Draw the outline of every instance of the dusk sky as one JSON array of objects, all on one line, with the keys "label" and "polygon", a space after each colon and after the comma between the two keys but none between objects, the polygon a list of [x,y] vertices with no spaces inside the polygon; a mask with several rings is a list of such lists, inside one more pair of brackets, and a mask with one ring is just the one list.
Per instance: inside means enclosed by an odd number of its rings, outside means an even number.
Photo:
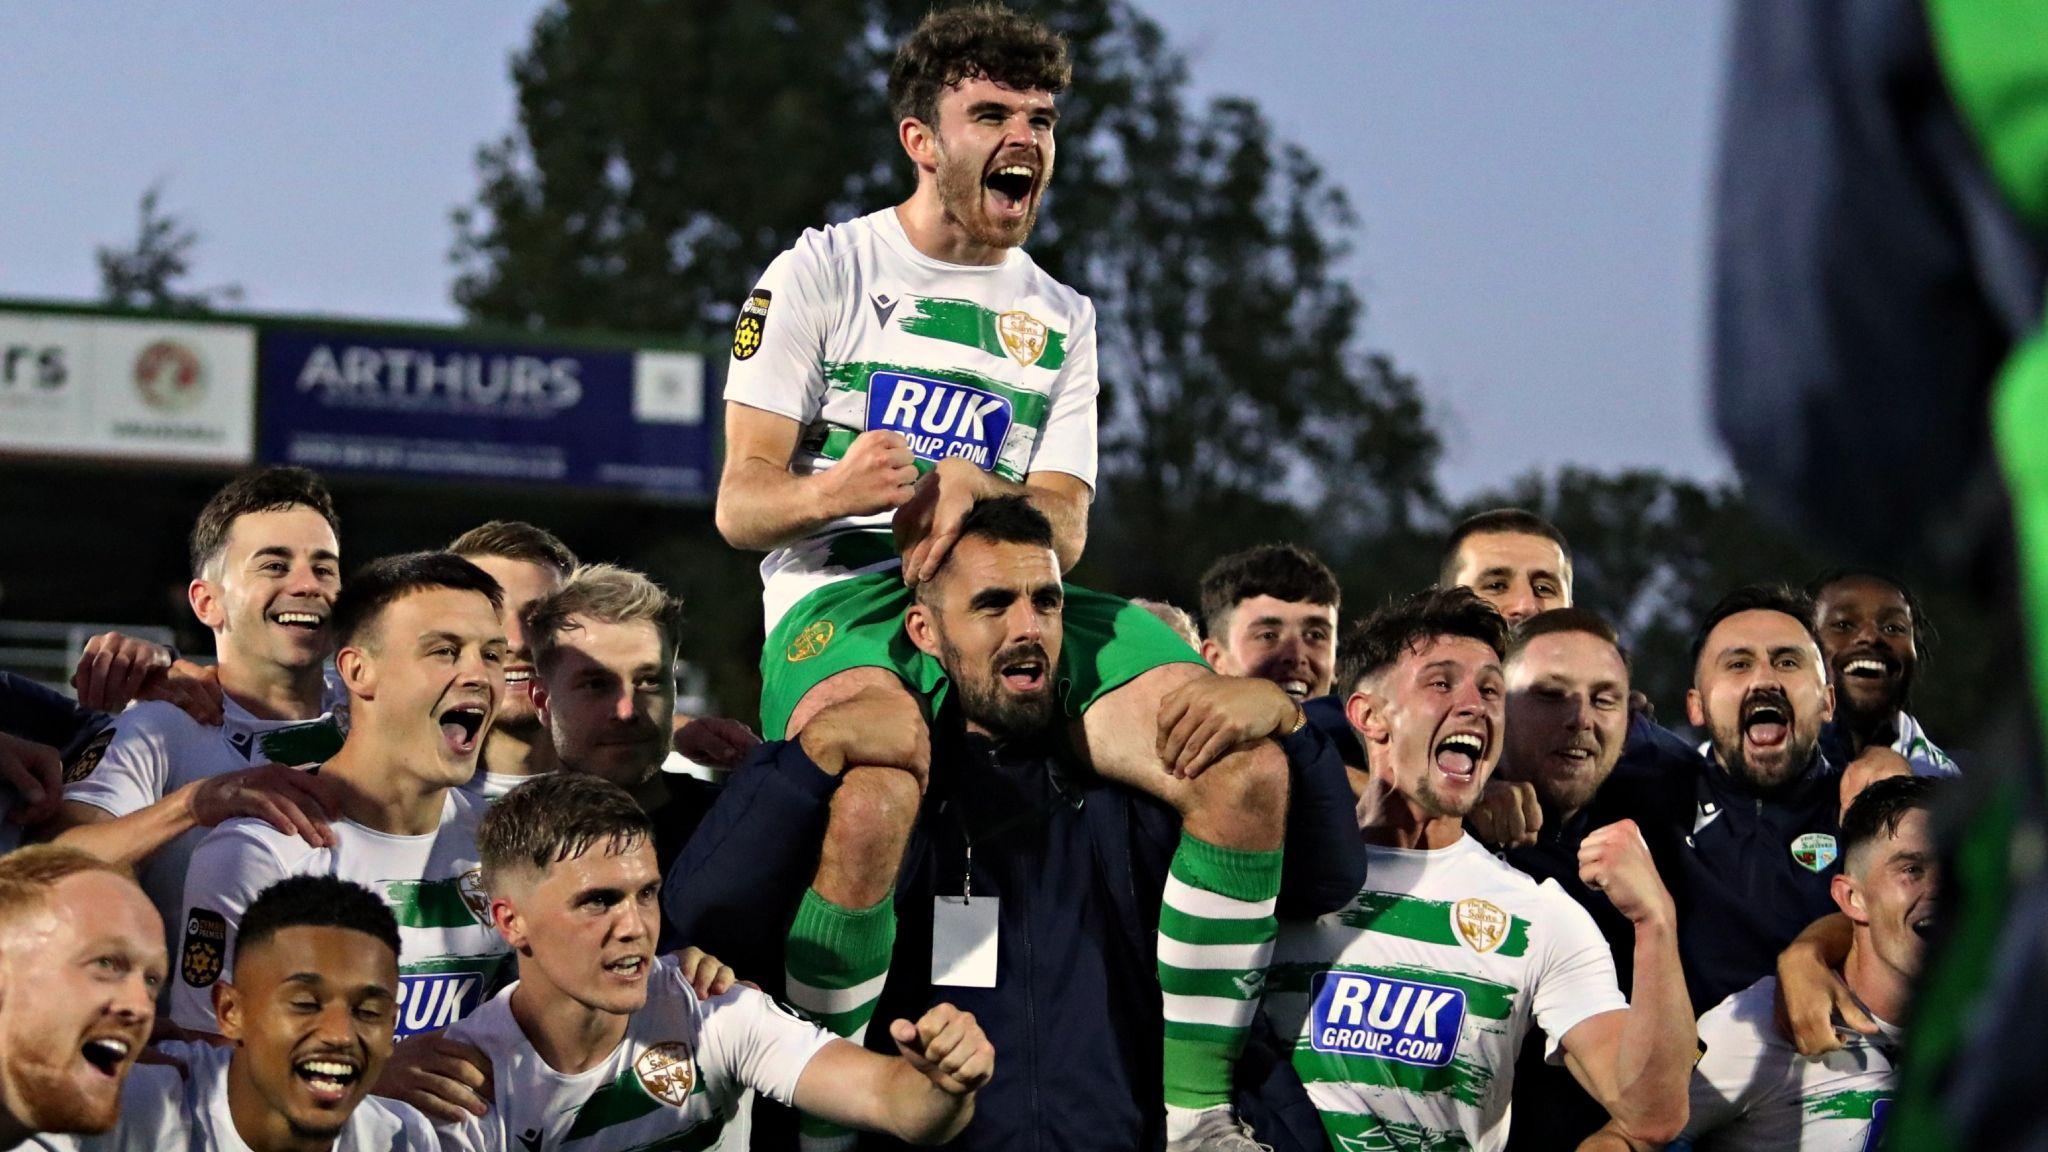
[{"label": "dusk sky", "polygon": [[[1703,387],[1706,213],[1725,18],[1723,4],[1278,2],[1259,6],[1256,22],[1226,0],[1143,0],[1188,58],[1197,95],[1239,94],[1258,100],[1283,134],[1306,145],[1351,197],[1362,223],[1350,267],[1368,307],[1363,340],[1418,375],[1448,450],[1443,480],[1454,495],[1501,482],[1535,467],[1652,465],[1695,476],[1725,478],[1728,469],[1708,427]],[[537,3],[458,2],[288,6],[223,0],[194,9],[79,3],[8,6],[8,65],[0,71],[0,249],[0,296],[87,299],[97,291],[93,246],[132,239],[138,194],[163,180],[168,206],[202,230],[196,284],[240,283],[252,309],[452,323],[449,211],[475,193],[474,149],[512,124],[508,55],[524,43]]]}]

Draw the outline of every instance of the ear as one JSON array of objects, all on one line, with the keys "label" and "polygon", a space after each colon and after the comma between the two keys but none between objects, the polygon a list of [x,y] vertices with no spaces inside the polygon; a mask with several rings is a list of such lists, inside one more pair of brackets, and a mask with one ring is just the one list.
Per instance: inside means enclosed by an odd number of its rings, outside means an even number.
[{"label": "ear", "polygon": [[188,602],[195,617],[208,629],[218,631],[226,626],[225,610],[220,603],[218,590],[211,582],[201,578],[194,578],[188,586]]},{"label": "ear", "polygon": [[523,918],[511,901],[503,897],[493,896],[489,908],[491,922],[506,942],[516,953],[525,954],[529,942]]},{"label": "ear", "polygon": [[221,980],[213,986],[212,999],[220,1034],[225,1038],[238,1044],[242,1041],[244,1023],[240,1017],[240,994],[231,981]]},{"label": "ear", "polygon": [[376,680],[373,664],[363,648],[351,645],[342,648],[336,653],[335,662],[336,670],[350,694],[366,699],[374,699],[374,687]]},{"label": "ear", "polygon": [[1384,701],[1374,694],[1363,689],[1358,689],[1346,700],[1345,711],[1346,718],[1364,743],[1385,745],[1390,739],[1390,729],[1386,721]]},{"label": "ear", "polygon": [[933,127],[914,117],[905,117],[899,124],[899,140],[904,150],[921,172],[935,171],[938,164],[938,149],[936,133]]},{"label": "ear", "polygon": [[1858,926],[1867,926],[1870,922],[1861,889],[1849,875],[1839,873],[1831,879],[1830,895],[1845,916]]},{"label": "ear", "polygon": [[544,728],[551,727],[551,702],[543,679],[535,669],[536,674],[529,679],[529,691],[539,719]]},{"label": "ear", "polygon": [[1830,722],[1833,718],[1836,707],[1836,698],[1831,679],[1823,672],[1823,712],[1821,718],[1823,724]]},{"label": "ear", "polygon": [[937,623],[932,613],[922,602],[912,604],[905,614],[904,621],[905,631],[914,646],[927,655],[937,659],[940,654]]},{"label": "ear", "polygon": [[1696,688],[1688,688],[1686,696],[1686,711],[1689,724],[1695,728],[1705,729],[1707,722],[1704,706],[1704,699]]},{"label": "ear", "polygon": [[1228,654],[1224,646],[1212,638],[1206,638],[1201,641],[1198,651],[1211,668],[1220,675],[1230,675],[1223,663]]}]

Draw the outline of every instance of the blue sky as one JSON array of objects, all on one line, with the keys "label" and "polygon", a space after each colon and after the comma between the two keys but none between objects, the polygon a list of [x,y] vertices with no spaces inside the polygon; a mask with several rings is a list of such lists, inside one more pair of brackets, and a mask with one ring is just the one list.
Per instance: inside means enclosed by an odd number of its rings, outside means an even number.
[{"label": "blue sky", "polygon": [[[1654,465],[1701,477],[1728,475],[1708,425],[1703,388],[1706,207],[1725,12],[1722,2],[1658,5],[1559,0],[1447,4],[1292,0],[1249,6],[1217,0],[1140,0],[1188,56],[1197,93],[1252,96],[1285,134],[1307,145],[1352,198],[1362,223],[1351,267],[1368,307],[1364,341],[1419,375],[1447,448],[1444,481],[1458,495],[1538,467]],[[203,233],[196,282],[242,284],[250,308],[449,322],[449,211],[474,193],[473,151],[512,123],[508,55],[523,43],[536,4],[468,1],[291,5],[222,0],[201,7],[10,4],[0,107],[0,295],[83,298],[96,292],[93,245],[131,238],[137,195],[154,180]]]}]

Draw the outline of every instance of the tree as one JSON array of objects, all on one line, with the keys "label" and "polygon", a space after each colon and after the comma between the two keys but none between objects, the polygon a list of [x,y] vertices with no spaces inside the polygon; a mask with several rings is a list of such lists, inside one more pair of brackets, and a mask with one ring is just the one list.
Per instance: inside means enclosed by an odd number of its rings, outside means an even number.
[{"label": "tree", "polygon": [[[1100,498],[1082,577],[1119,591],[1189,598],[1200,559],[1253,539],[1290,535],[1342,554],[1373,534],[1408,529],[1439,503],[1432,475],[1438,448],[1411,378],[1353,347],[1361,306],[1349,282],[1333,273],[1354,222],[1348,204],[1303,149],[1280,140],[1252,102],[1230,98],[1191,110],[1183,64],[1157,26],[1122,0],[1051,0],[1032,9],[1069,38],[1076,83],[1062,99],[1057,171],[1031,252],[1050,272],[1096,298],[1104,389]],[[474,317],[500,322],[721,334],[757,272],[802,230],[900,200],[912,185],[883,94],[889,54],[928,9],[927,0],[767,0],[743,6],[675,6],[648,0],[567,0],[545,10],[513,68],[520,123],[478,155],[483,185],[476,203],[458,212],[456,300]]]},{"label": "tree", "polygon": [[161,210],[163,187],[160,183],[150,186],[141,196],[137,237],[131,248],[98,246],[95,253],[100,272],[102,300],[109,305],[155,311],[204,312],[241,300],[243,290],[235,284],[190,291],[182,290],[178,285],[190,275],[192,253],[201,236],[190,224]]}]

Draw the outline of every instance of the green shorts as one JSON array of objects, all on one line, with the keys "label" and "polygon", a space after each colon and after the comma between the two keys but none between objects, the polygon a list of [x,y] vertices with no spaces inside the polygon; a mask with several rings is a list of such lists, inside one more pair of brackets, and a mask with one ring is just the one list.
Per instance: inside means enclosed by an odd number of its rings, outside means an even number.
[{"label": "green shorts", "polygon": [[[762,652],[761,729],[766,740],[781,740],[794,709],[811,688],[839,672],[862,667],[889,668],[923,702],[928,718],[937,715],[949,683],[937,660],[914,647],[903,628],[903,616],[914,600],[898,569],[850,577],[811,592],[792,606],[769,636]],[[1147,611],[1121,598],[1066,584],[1058,690],[1067,716],[1080,717],[1096,699],[1157,666],[1204,662],[1176,631]]]}]

